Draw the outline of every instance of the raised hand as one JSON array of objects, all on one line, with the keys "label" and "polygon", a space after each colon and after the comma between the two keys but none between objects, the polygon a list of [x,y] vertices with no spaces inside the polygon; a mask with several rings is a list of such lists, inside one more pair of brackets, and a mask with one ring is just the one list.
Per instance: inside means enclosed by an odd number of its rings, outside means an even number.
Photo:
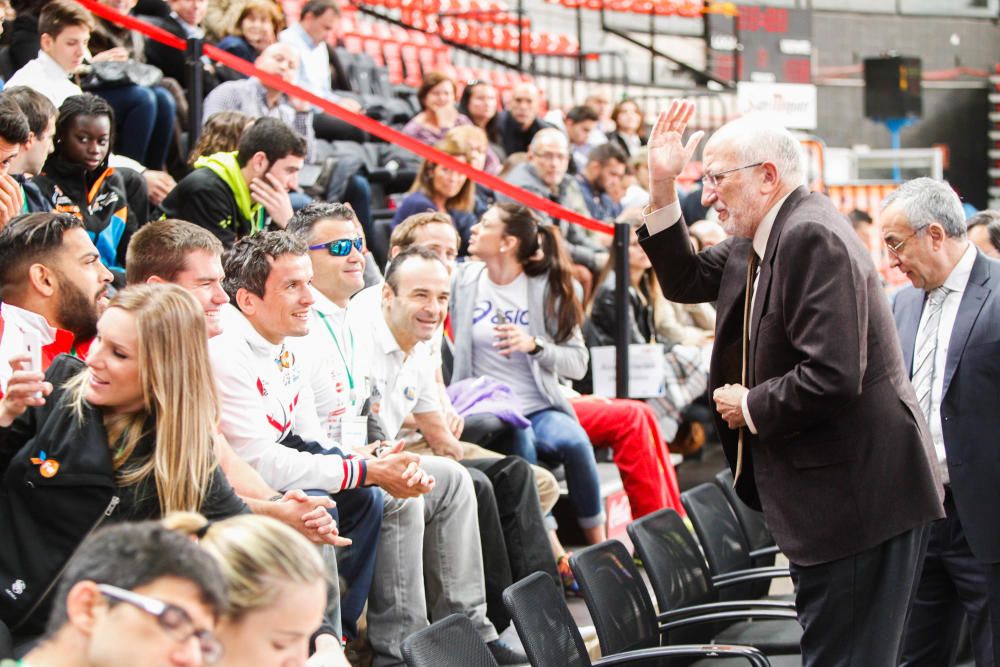
[{"label": "raised hand", "polygon": [[0,427],[8,427],[19,416],[32,406],[40,406],[45,404],[45,399],[53,390],[52,384],[44,380],[44,372],[28,370],[30,363],[30,355],[17,355],[9,360],[13,373],[5,389],[3,397],[0,401]]},{"label": "raised hand", "polygon": [[704,135],[703,131],[694,132],[685,144],[683,136],[688,122],[694,111],[694,104],[687,100],[673,100],[667,111],[661,113],[650,135],[647,146],[651,201],[651,208],[656,209],[671,203],[676,200],[674,185],[675,180],[683,171]]}]

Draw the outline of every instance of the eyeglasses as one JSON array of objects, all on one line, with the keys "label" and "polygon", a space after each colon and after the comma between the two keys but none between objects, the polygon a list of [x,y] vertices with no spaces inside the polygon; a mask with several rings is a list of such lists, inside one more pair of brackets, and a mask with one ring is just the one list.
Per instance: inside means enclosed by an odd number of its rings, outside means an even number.
[{"label": "eyeglasses", "polygon": [[223,646],[210,630],[197,629],[188,613],[180,607],[170,604],[111,585],[101,584],[97,587],[103,595],[111,599],[127,603],[155,617],[159,625],[171,638],[180,643],[185,643],[193,637],[197,638],[203,659],[206,664],[215,664],[222,658]]},{"label": "eyeglasses", "polygon": [[702,183],[704,187],[718,188],[721,178],[727,174],[760,166],[765,162],[758,162],[756,163],[750,164],[726,170],[712,174],[713,173],[705,173],[702,179]]},{"label": "eyeglasses", "polygon": [[364,239],[360,237],[334,240],[326,243],[308,246],[308,250],[315,250],[328,249],[330,255],[340,257],[349,256],[352,246],[361,252],[364,245]]},{"label": "eyeglasses", "polygon": [[568,153],[552,152],[534,152],[533,155],[535,155],[538,159],[548,161],[562,161],[568,159]]},{"label": "eyeglasses", "polygon": [[886,240],[884,240],[886,247],[890,255],[897,258],[899,257],[899,253],[905,244],[907,242],[919,233],[922,230],[916,230],[898,242],[893,244],[890,243]]}]

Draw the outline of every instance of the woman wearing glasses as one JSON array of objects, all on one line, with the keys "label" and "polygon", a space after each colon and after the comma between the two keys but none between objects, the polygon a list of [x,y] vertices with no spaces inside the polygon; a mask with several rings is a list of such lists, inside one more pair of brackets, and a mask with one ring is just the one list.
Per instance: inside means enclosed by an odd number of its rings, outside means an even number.
[{"label": "woman wearing glasses", "polygon": [[[398,206],[392,221],[393,228],[411,215],[431,211],[441,211],[450,215],[464,242],[461,254],[465,254],[470,230],[475,221],[473,212],[475,201],[475,183],[458,171],[424,160],[419,169],[409,193]],[[435,145],[437,149],[453,157],[460,162],[469,162],[465,147],[451,136],[447,136]]]},{"label": "woman wearing glasses", "polygon": [[3,621],[18,635],[40,634],[51,603],[47,589],[58,577],[69,556],[86,535],[104,522],[157,518],[174,511],[199,511],[214,519],[247,511],[216,464],[211,444],[217,417],[216,396],[208,359],[204,311],[186,290],[172,285],[140,285],[119,292],[98,322],[98,332],[85,363],[69,355],[58,356],[45,375],[27,369],[27,358],[21,358],[0,402],[0,471],[4,493],[0,493],[0,533],[6,537],[0,549],[0,572],[25,582],[22,594],[0,606]]},{"label": "woman wearing glasses", "polygon": [[239,516],[212,524],[198,514],[185,513],[169,516],[164,522],[168,527],[199,538],[199,544],[217,560],[228,590],[228,609],[216,627],[215,633],[222,645],[222,657],[218,664],[224,667],[295,667],[306,665],[310,652],[310,641],[317,633],[315,651],[308,663],[328,667],[350,667],[339,642],[323,623],[328,591],[326,569],[318,550],[294,530],[275,520],[259,516]]}]

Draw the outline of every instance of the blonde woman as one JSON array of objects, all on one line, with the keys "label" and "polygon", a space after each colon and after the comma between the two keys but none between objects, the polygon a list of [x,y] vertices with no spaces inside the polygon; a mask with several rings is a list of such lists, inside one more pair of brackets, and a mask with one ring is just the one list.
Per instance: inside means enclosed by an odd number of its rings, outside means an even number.
[{"label": "blonde woman", "polygon": [[[224,667],[296,667],[307,664],[328,667],[350,667],[338,642],[323,622],[327,593],[325,567],[317,549],[298,533],[281,522],[262,516],[246,515],[211,524],[199,514],[185,513],[168,516],[165,523],[168,527],[200,537],[200,543],[218,562],[228,589],[228,609],[215,629],[224,649],[222,659],[218,664]],[[308,661],[310,640],[316,634],[316,651]]]},{"label": "blonde woman", "polygon": [[217,420],[216,397],[207,356],[206,327],[202,308],[186,290],[172,285],[140,285],[123,290],[110,303],[97,324],[98,331],[85,363],[67,354],[56,358],[45,375],[28,370],[20,360],[0,404],[0,469],[3,491],[0,495],[0,530],[8,547],[0,550],[0,575],[25,582],[21,593],[0,607],[0,618],[19,635],[40,634],[52,600],[44,595],[82,539],[103,522],[158,518],[172,511],[199,511],[214,519],[247,511],[217,466],[212,449],[213,427]]}]

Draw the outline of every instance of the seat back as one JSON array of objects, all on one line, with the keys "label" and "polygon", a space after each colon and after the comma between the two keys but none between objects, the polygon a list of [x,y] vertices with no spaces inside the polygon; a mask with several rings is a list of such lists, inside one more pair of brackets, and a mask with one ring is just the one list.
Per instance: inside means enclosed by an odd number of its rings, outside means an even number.
[{"label": "seat back", "polygon": [[402,643],[402,654],[407,667],[438,667],[442,665],[461,665],[465,667],[500,667],[468,618],[461,614],[453,614],[444,619],[407,637]]},{"label": "seat back", "polygon": [[4,80],[10,79],[16,71],[9,45],[0,49],[0,76],[2,76]]},{"label": "seat back", "polygon": [[[718,485],[733,509],[746,536],[749,548],[755,550],[772,546],[776,543],[766,524],[763,514],[747,506],[737,494],[733,485],[733,476],[730,469],[726,468],[718,473],[715,478]],[[767,565],[772,565],[774,560],[772,556]],[[755,563],[759,566],[765,565],[764,563]]]},{"label": "seat back", "polygon": [[[667,508],[637,519],[627,527],[627,531],[652,585],[659,609],[662,612],[718,601],[718,595],[712,583],[708,568],[697,541],[683,520],[675,510]],[[710,642],[717,625],[702,624],[670,631],[669,638],[671,644],[694,644]]]},{"label": "seat back", "polygon": [[[699,541],[702,546],[712,576],[751,568],[752,564],[749,555],[749,548],[743,530],[733,509],[717,485],[708,483],[703,483],[681,494],[681,500],[694,527]],[[721,600],[745,599],[759,596],[758,589],[754,582],[726,587],[718,592]]]},{"label": "seat back", "polygon": [[660,611],[668,611],[693,605],[714,602],[716,597],[705,560],[694,537],[676,511],[666,508],[640,518],[629,525],[627,530],[652,584]]},{"label": "seat back", "polygon": [[561,592],[551,577],[543,572],[536,572],[507,588],[503,593],[504,604],[513,621],[532,667],[546,667],[557,665],[564,667],[591,667],[591,662],[583,640]]},{"label": "seat back", "polygon": [[625,546],[617,540],[609,540],[582,550],[570,557],[570,565],[584,595],[586,603],[596,627],[603,655],[608,656],[626,651],[659,646],[659,631],[655,613],[646,585]]}]

